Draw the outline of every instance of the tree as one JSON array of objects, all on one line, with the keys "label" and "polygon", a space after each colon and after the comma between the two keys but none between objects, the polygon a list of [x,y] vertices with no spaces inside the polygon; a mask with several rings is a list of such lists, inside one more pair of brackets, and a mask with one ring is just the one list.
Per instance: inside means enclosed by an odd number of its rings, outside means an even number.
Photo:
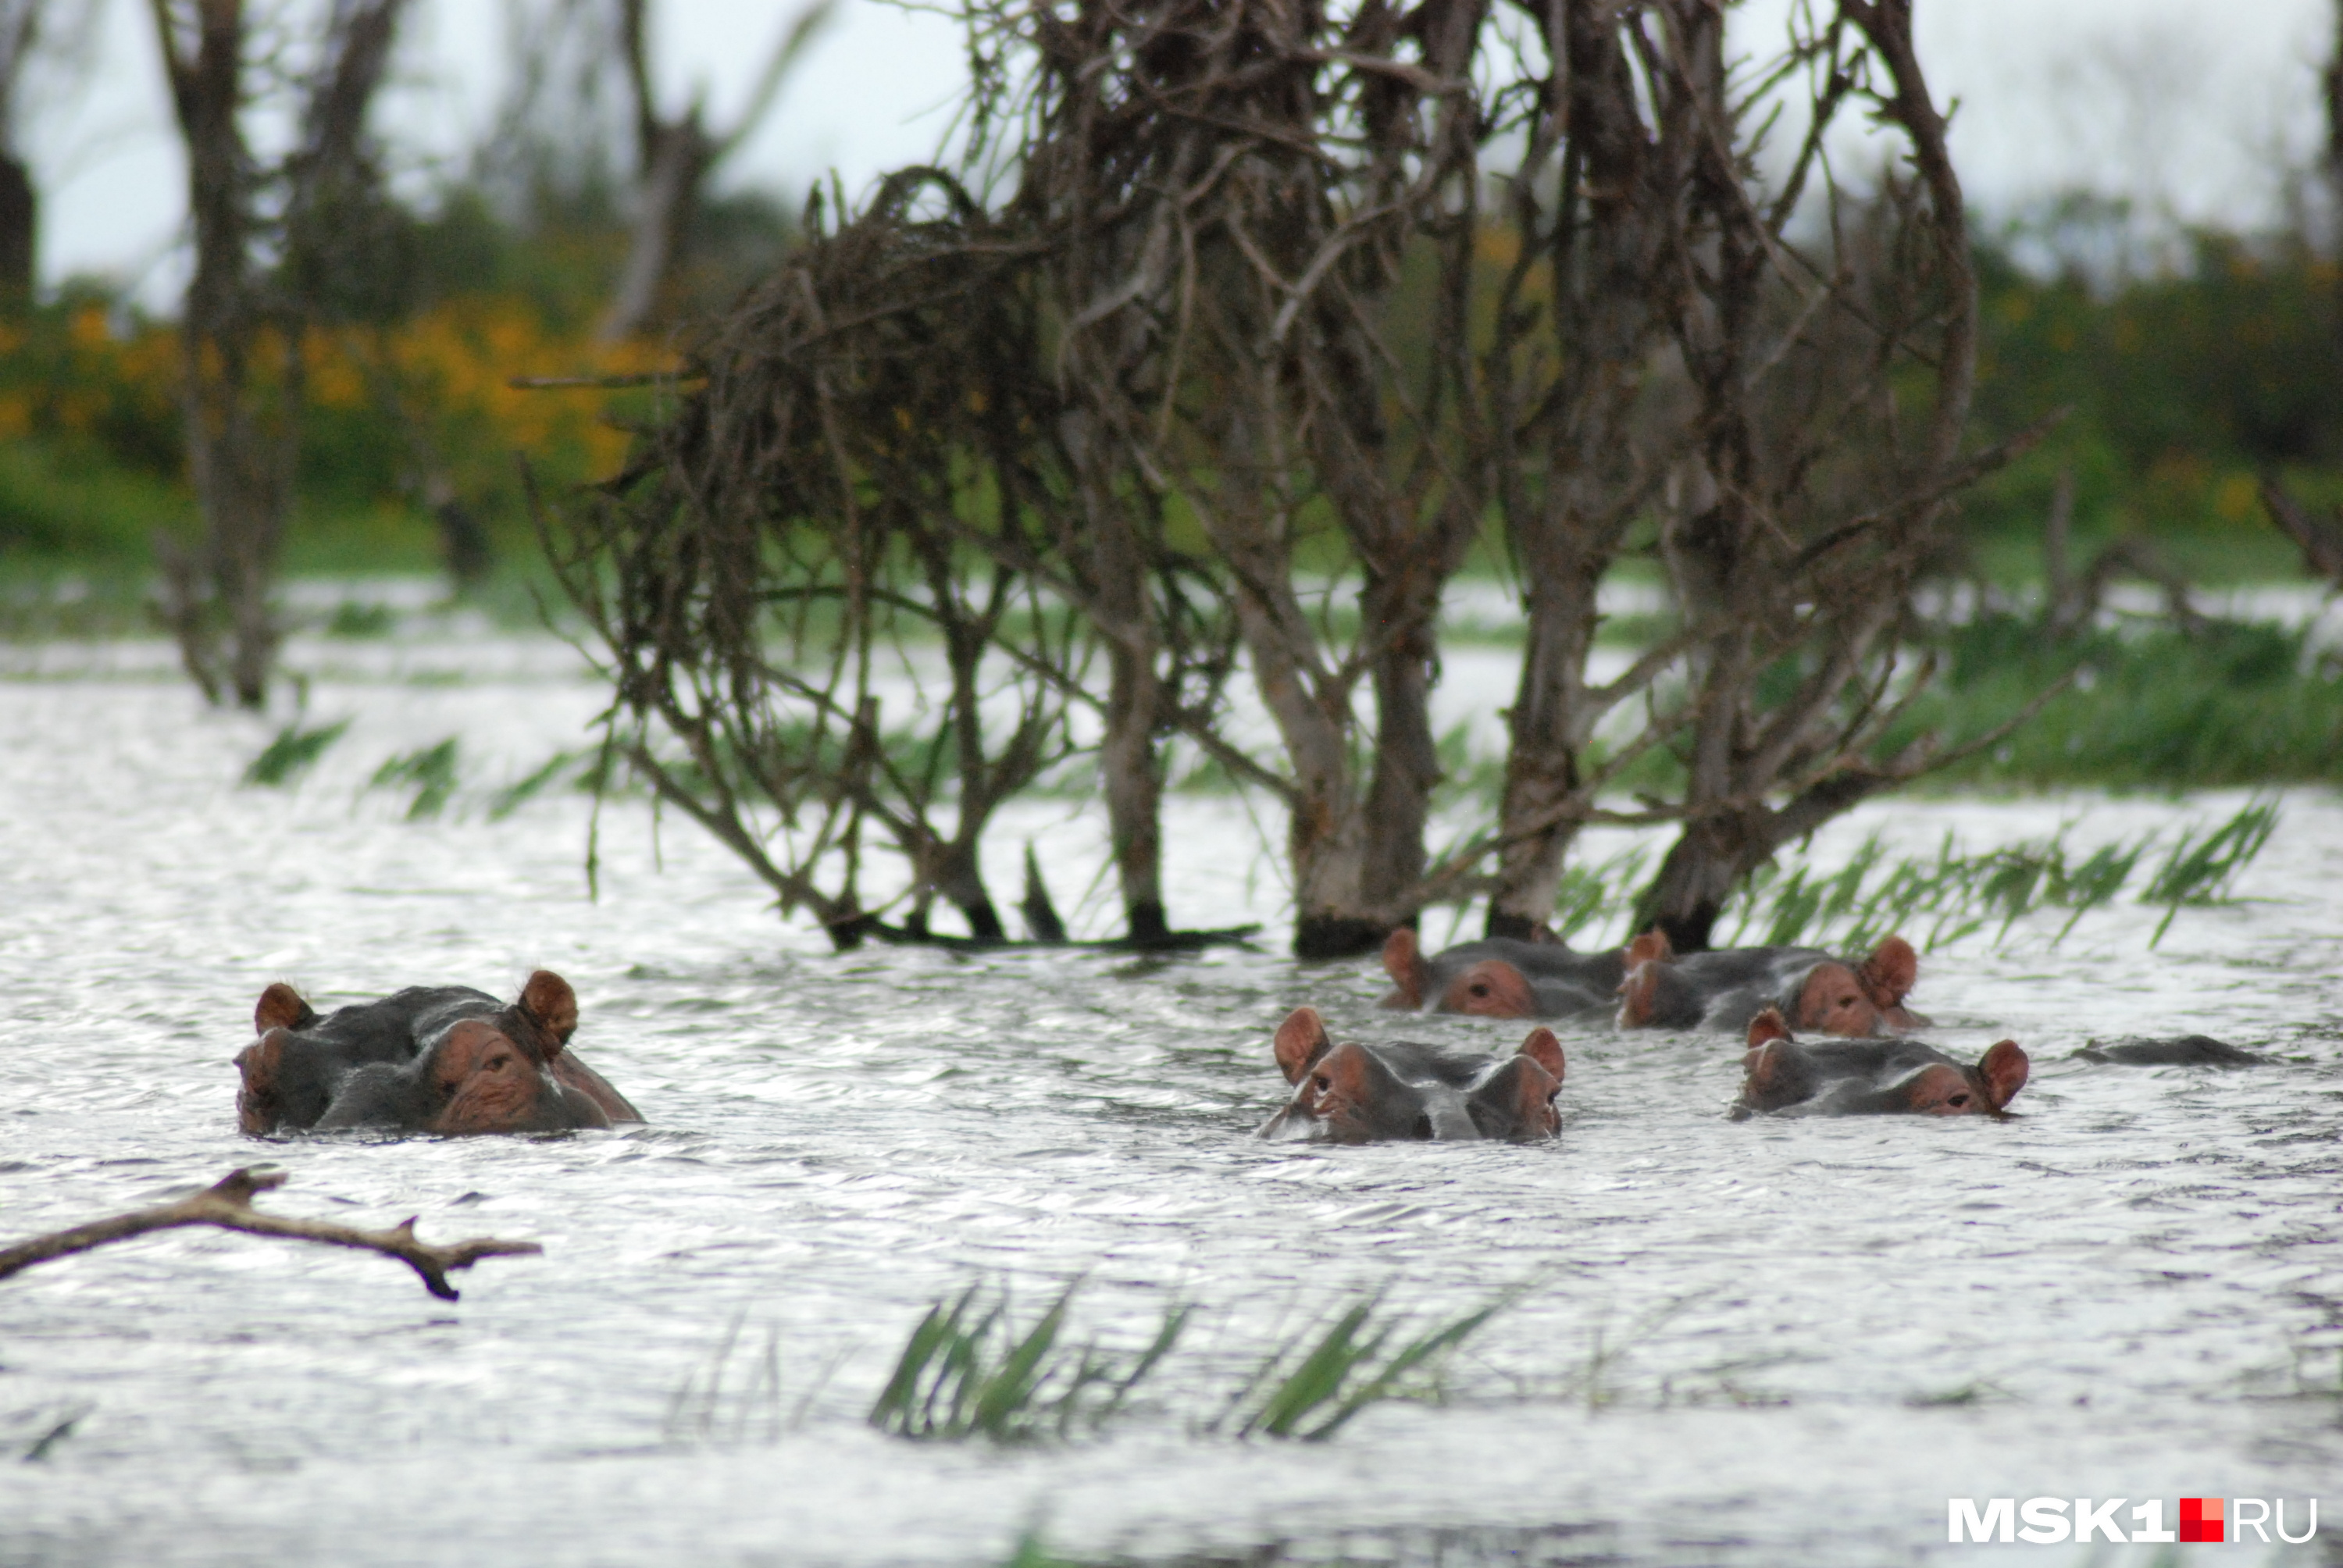
[{"label": "tree", "polygon": [[0,0],[0,304],[30,300],[36,279],[39,206],[37,187],[25,139],[29,101],[36,95],[38,66],[43,61],[65,64],[69,79],[87,66],[104,10],[103,0],[77,0],[62,7],[51,0]]},{"label": "tree", "polygon": [[598,335],[607,343],[632,336],[650,319],[711,173],[753,133],[777,102],[780,86],[831,12],[836,0],[811,0],[780,33],[730,129],[718,132],[707,128],[704,104],[696,96],[681,111],[662,111],[651,75],[649,0],[617,0],[617,45],[633,106],[637,167],[632,244]]},{"label": "tree", "polygon": [[349,221],[367,210],[376,176],[364,129],[407,0],[333,0],[299,99],[297,140],[284,159],[266,168],[256,159],[244,124],[253,95],[255,26],[244,0],[148,0],[188,168],[188,204],[196,262],[182,316],[183,397],[190,470],[205,527],[195,549],[158,538],[164,577],[162,612],[178,642],[184,665],[209,700],[263,707],[281,635],[270,600],[292,498],[303,380],[302,339],[321,304],[354,268],[364,268],[366,226]]}]

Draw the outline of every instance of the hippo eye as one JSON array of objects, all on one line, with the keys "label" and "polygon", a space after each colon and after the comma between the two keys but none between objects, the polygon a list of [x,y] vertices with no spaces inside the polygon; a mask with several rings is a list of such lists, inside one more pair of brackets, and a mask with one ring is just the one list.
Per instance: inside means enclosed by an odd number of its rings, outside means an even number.
[{"label": "hippo eye", "polygon": [[1434,1135],[1433,1125],[1428,1114],[1420,1114],[1416,1120],[1412,1130],[1412,1136],[1418,1141],[1429,1141],[1433,1139]]},{"label": "hippo eye", "polygon": [[1958,1107],[1966,1106],[1971,1098],[1967,1092],[1963,1092],[1950,1097],[1946,1103],[1952,1106]]},{"label": "hippo eye", "polygon": [[1331,1081],[1324,1074],[1313,1075],[1312,1081],[1312,1087],[1314,1091],[1322,1094],[1328,1092],[1331,1088]]},{"label": "hippo eye", "polygon": [[1489,988],[1484,982],[1477,982],[1468,988],[1469,993],[1477,998],[1484,998],[1489,995]]}]

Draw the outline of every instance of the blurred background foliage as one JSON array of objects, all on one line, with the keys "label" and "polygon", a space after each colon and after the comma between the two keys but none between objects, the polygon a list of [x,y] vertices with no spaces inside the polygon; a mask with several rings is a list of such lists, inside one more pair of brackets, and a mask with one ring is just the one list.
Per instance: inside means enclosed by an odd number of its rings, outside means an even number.
[{"label": "blurred background foliage", "polygon": [[[2256,478],[2275,470],[2314,502],[2343,502],[2343,272],[2300,235],[2190,234],[2184,265],[2108,276],[2084,262],[2096,215],[2111,205],[2078,195],[2044,216],[1977,236],[1985,329],[1973,440],[1985,446],[2063,407],[2069,415],[2045,442],[1964,499],[1969,570],[1997,582],[2026,581],[2040,574],[2040,527],[2061,472],[2074,476],[2076,543],[2144,535],[2200,582],[2295,578],[2299,558],[2262,516]],[[523,453],[549,485],[577,484],[609,473],[626,447],[626,401],[600,389],[518,389],[515,379],[628,375],[672,362],[671,344],[659,334],[604,344],[592,330],[628,245],[614,194],[592,184],[539,192],[518,218],[480,188],[452,188],[426,214],[403,214],[384,264],[304,347],[311,384],[289,563],[294,569],[430,570],[436,564],[432,522],[418,499],[401,417],[419,417],[505,558],[526,547],[528,526],[516,458]],[[0,317],[0,573],[145,571],[152,529],[191,528],[173,324],[143,314],[94,282],[78,281]],[[720,306],[787,249],[791,223],[777,200],[754,193],[710,201],[699,215],[664,319],[677,322]],[[2065,249],[2074,258],[2046,271],[2037,257]],[[1493,236],[1488,264],[1508,260]]]}]

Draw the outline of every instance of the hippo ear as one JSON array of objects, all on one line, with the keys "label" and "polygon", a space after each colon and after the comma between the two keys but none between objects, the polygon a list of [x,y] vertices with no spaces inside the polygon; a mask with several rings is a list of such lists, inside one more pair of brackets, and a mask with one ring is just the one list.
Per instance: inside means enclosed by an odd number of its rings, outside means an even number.
[{"label": "hippo ear", "polygon": [[2030,1067],[2029,1059],[2015,1040],[2005,1040],[1989,1048],[1978,1064],[1978,1071],[1990,1091],[1995,1111],[2003,1110],[2028,1080]]},{"label": "hippo ear", "polygon": [[1763,1100],[1788,1091],[1795,1074],[1792,1065],[1792,1049],[1787,1035],[1769,1039],[1745,1056],[1744,1100],[1751,1099],[1753,1090],[1756,1098]]},{"label": "hippo ear", "polygon": [[240,1130],[249,1134],[263,1135],[274,1131],[278,1118],[277,1082],[287,1036],[273,1026],[257,1042],[243,1049],[234,1060],[242,1079],[236,1103]]},{"label": "hippo ear", "polygon": [[549,1059],[569,1040],[578,1024],[578,1009],[575,993],[568,982],[553,971],[540,970],[533,973],[525,986],[518,1006],[546,1034],[546,1054]]},{"label": "hippo ear", "polygon": [[1767,1007],[1753,1020],[1749,1029],[1746,1044],[1748,1049],[1755,1050],[1773,1040],[1795,1039],[1778,1007]]},{"label": "hippo ear", "polygon": [[1381,1004],[1387,1008],[1413,1010],[1421,1006],[1432,980],[1431,967],[1421,952],[1416,931],[1403,925],[1392,931],[1383,949],[1383,966],[1398,989]]},{"label": "hippo ear", "polygon": [[1892,935],[1881,942],[1857,970],[1858,978],[1865,990],[1883,1011],[1893,1008],[1917,984],[1917,954],[1903,938]]},{"label": "hippo ear", "polygon": [[1631,962],[1618,987],[1620,1004],[1615,1021],[1620,1028],[1640,1028],[1648,1025],[1655,1010],[1662,967],[1659,961]]},{"label": "hippo ear", "polygon": [[1530,1138],[1553,1135],[1559,1131],[1559,1114],[1554,1103],[1561,1084],[1535,1058],[1519,1054],[1506,1062],[1470,1096],[1468,1112],[1485,1137]]},{"label": "hippo ear", "polygon": [[1298,1083],[1310,1065],[1326,1053],[1332,1044],[1319,1013],[1306,1006],[1294,1010],[1280,1026],[1273,1038],[1273,1055],[1288,1083]]},{"label": "hippo ear", "polygon": [[255,1010],[255,1033],[265,1035],[272,1029],[301,1030],[316,1021],[317,1015],[290,985],[278,981],[269,985],[260,996]]},{"label": "hippo ear", "polygon": [[1661,928],[1654,926],[1633,940],[1625,950],[1624,962],[1630,968],[1647,962],[1673,962],[1674,958],[1671,940]]},{"label": "hippo ear", "polygon": [[1517,1051],[1517,1055],[1529,1058],[1545,1070],[1558,1085],[1565,1077],[1564,1054],[1557,1038],[1550,1029],[1540,1027],[1530,1033]]}]

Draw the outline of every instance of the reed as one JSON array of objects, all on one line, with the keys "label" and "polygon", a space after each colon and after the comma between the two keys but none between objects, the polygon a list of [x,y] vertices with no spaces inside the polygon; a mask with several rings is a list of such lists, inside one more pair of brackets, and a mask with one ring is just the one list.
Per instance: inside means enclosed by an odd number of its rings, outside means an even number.
[{"label": "reed", "polygon": [[2185,830],[2143,894],[2142,902],[2165,904],[2167,910],[2151,940],[2151,949],[2158,943],[2183,904],[2200,905],[2224,901],[2238,873],[2257,857],[2275,829],[2278,816],[2276,803],[2257,801],[2246,807],[2220,827],[2199,839],[2193,830]]},{"label": "reed", "polygon": [[[1857,952],[1898,931],[1927,947],[1943,946],[1991,927],[1997,946],[2023,917],[2048,909],[2066,911],[2050,943],[2062,942],[2084,914],[2116,903],[2163,836],[2154,831],[2104,845],[2078,858],[2063,829],[2049,837],[1970,854],[1947,832],[1934,854],[1890,859],[1879,836],[1869,837],[1843,866],[1826,872],[1801,860],[1759,871],[1729,911],[1735,942],[1821,946]],[[2167,907],[2151,946],[2183,904],[2217,903],[2266,845],[2278,822],[2277,804],[2257,800],[2210,830],[2185,828],[2139,895],[2138,902]]]},{"label": "reed", "polygon": [[396,789],[410,785],[416,789],[405,818],[412,822],[438,817],[453,796],[458,779],[459,738],[450,737],[435,745],[396,756],[385,761],[369,780],[368,789]]},{"label": "reed", "polygon": [[1411,1338],[1403,1338],[1408,1321],[1383,1313],[1380,1292],[1353,1302],[1270,1355],[1236,1396],[1223,1420],[1236,1418],[1238,1436],[1262,1435],[1308,1442],[1325,1442],[1363,1410],[1387,1400],[1438,1398],[1440,1372],[1447,1357],[1519,1296],[1516,1291]]},{"label": "reed", "polygon": [[350,720],[346,719],[328,725],[305,729],[298,720],[286,726],[247,766],[241,779],[246,787],[286,788],[311,768],[349,728]]},{"label": "reed", "polygon": [[566,769],[579,761],[582,754],[577,751],[565,749],[558,752],[528,775],[496,792],[491,798],[488,811],[488,819],[493,822],[503,821],[557,780]]},{"label": "reed", "polygon": [[1003,1443],[1067,1438],[1079,1430],[1095,1430],[1119,1413],[1133,1392],[1173,1349],[1188,1322],[1192,1309],[1177,1303],[1167,1309],[1151,1342],[1135,1356],[1117,1357],[1091,1342],[1075,1346],[1061,1343],[1079,1282],[1074,1282],[1028,1326],[1014,1323],[1006,1296],[978,1284],[931,1306],[910,1335],[888,1382],[869,1412],[869,1423],[885,1432],[918,1440],[963,1440],[978,1436]]}]

